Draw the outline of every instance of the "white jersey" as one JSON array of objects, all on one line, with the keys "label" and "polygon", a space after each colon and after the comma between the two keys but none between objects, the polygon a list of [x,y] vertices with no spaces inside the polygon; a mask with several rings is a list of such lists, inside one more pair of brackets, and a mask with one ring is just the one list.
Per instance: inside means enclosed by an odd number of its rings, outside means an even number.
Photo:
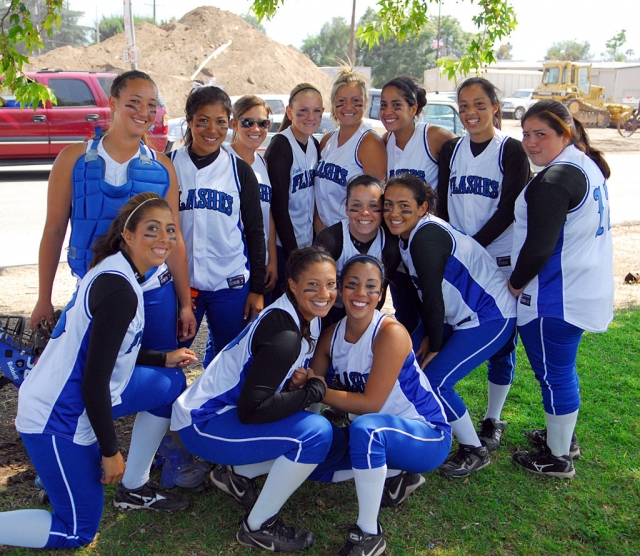
[{"label": "white jersey", "polygon": [[[275,310],[286,311],[299,327],[300,322],[296,311],[286,295],[283,295],[262,312],[228,345],[221,351],[196,380],[182,394],[173,404],[171,430],[178,430],[211,419],[222,413],[237,407],[238,399],[253,357],[251,346],[255,330],[265,316]],[[301,344],[300,353],[276,391],[280,392],[297,367],[308,367],[313,354],[308,342],[303,338]],[[311,336],[314,342],[318,337],[320,329],[319,317],[311,320]]]},{"label": "white jersey", "polygon": [[[496,212],[501,198],[504,173],[501,163],[503,150],[508,136],[496,129],[492,140],[482,153],[475,158],[472,152],[470,135],[465,135],[456,145],[450,163],[450,175],[448,197],[448,210],[450,222],[453,226],[471,236],[475,235]],[[512,224],[486,248],[500,268],[509,268],[513,234]]]},{"label": "white jersey", "polygon": [[[312,188],[314,184],[314,175],[318,159],[317,147],[310,137],[305,154],[293,134],[291,126],[279,133],[287,138],[291,146],[293,154],[293,162],[290,175],[289,204],[289,213],[295,235],[298,248],[311,246],[313,238],[314,192]],[[282,246],[279,238],[277,238],[277,245]]]},{"label": "white jersey", "polygon": [[445,308],[445,322],[457,329],[472,328],[489,321],[516,317],[515,299],[508,290],[507,282],[493,259],[482,246],[465,233],[461,232],[440,218],[427,214],[418,223],[412,232],[405,249],[400,245],[401,256],[422,300],[422,293],[418,287],[417,274],[410,252],[412,242],[418,230],[427,225],[439,226],[449,233],[453,241],[453,248],[445,267],[445,271],[442,283],[442,291]]},{"label": "white jersey", "polygon": [[[604,332],[613,318],[614,285],[613,280],[613,255],[607,183],[599,168],[592,160],[574,146],[569,146],[549,165],[564,164],[576,167],[584,173],[587,183],[587,190],[581,204],[567,213],[566,220],[553,254],[541,271],[524,289],[518,300],[517,309],[518,325],[523,325],[539,317],[555,317],[580,328],[594,332]],[[527,236],[527,205],[525,196],[528,184],[518,197],[515,206],[513,257],[515,263]]]},{"label": "white jersey", "polygon": [[315,201],[319,217],[326,227],[332,226],[346,217],[346,184],[353,178],[363,174],[363,167],[358,157],[358,149],[365,135],[372,130],[362,122],[358,129],[343,145],[339,146],[338,142],[339,136],[339,130],[333,131],[322,151],[321,156],[315,175]]},{"label": "white jersey", "polygon": [[[253,165],[251,165],[258,182],[260,190],[260,198],[261,208],[264,226],[265,238],[265,264],[268,263],[268,245],[270,229],[270,215],[272,195],[272,188],[264,159],[260,154],[255,153]],[[242,159],[232,147],[228,147],[229,152],[237,158]]]},{"label": "white jersey", "polygon": [[[395,415],[402,418],[420,421],[434,427],[450,431],[441,403],[434,394],[426,376],[421,370],[412,351],[406,359],[390,394],[378,413]],[[332,335],[330,353],[332,369],[341,384],[350,392],[363,393],[373,364],[373,343],[382,322],[387,316],[376,310],[371,322],[359,340],[354,344],[347,342],[345,336],[347,316],[339,321]]]},{"label": "white jersey", "polygon": [[97,276],[104,273],[116,274],[126,279],[131,285],[138,298],[136,313],[130,324],[122,343],[110,381],[111,402],[113,407],[121,402],[121,396],[131,378],[140,347],[144,324],[144,314],[142,292],[130,263],[119,253],[109,257],[87,272],[61,317],[44,352],[20,388],[16,426],[19,432],[29,434],[54,434],[81,445],[89,445],[97,441],[86,413],[82,392],[82,381],[85,369],[86,358],[93,318],[89,311],[89,290]]},{"label": "white jersey", "polygon": [[429,123],[417,122],[413,134],[403,150],[396,145],[396,139],[394,133],[389,133],[386,148],[388,160],[387,171],[389,177],[399,174],[408,173],[418,176],[423,181],[436,188],[438,181],[438,162],[429,151],[428,138]]},{"label": "white jersey", "polygon": [[185,146],[174,153],[173,160],[178,180],[180,200],[179,205],[180,228],[185,241],[191,285],[198,290],[211,291],[243,287],[249,278],[249,267],[246,240],[243,230],[240,208],[240,185],[237,172],[236,157],[221,148],[217,158],[213,163],[199,170],[191,160]]},{"label": "white jersey", "polygon": [[[342,228],[343,246],[341,254],[336,262],[337,272],[339,276],[345,264],[351,257],[362,254],[356,248],[351,240],[349,228],[349,220],[344,219],[341,223]],[[382,260],[382,253],[385,243],[385,234],[383,229],[381,226],[378,230],[377,236],[369,248],[367,254],[377,258],[378,260]]]}]

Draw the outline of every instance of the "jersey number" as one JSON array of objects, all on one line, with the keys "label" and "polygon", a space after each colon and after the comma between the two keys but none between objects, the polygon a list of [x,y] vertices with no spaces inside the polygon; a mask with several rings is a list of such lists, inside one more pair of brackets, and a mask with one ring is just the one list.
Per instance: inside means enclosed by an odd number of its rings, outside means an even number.
[{"label": "jersey number", "polygon": [[[598,210],[600,219],[598,228],[596,232],[596,237],[603,235],[604,231],[603,222],[605,209],[602,194],[601,187],[596,187],[593,193],[593,198],[597,201],[598,205]],[[605,180],[602,187],[604,190],[604,195],[606,200],[608,201],[608,190],[607,185]],[[611,226],[610,221],[610,210],[607,210],[607,230],[610,230]],[[609,209],[609,206],[607,202],[607,209]]]}]

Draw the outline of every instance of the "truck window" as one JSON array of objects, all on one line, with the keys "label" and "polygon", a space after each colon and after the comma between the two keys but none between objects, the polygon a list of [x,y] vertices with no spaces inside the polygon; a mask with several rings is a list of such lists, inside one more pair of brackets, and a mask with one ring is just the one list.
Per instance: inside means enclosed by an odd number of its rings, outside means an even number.
[{"label": "truck window", "polygon": [[106,97],[109,98],[110,94],[111,86],[115,78],[116,77],[98,77],[97,79]]},{"label": "truck window", "polygon": [[557,84],[559,80],[559,67],[551,67],[544,70],[543,78],[542,80],[543,84]]},{"label": "truck window", "polygon": [[371,97],[371,104],[369,116],[372,119],[380,119],[380,95],[375,95]]},{"label": "truck window", "polygon": [[273,99],[270,99],[266,100],[267,103],[270,107],[274,115],[285,114],[285,108],[284,104],[281,100]]},{"label": "truck window", "polygon": [[587,67],[583,67],[578,69],[578,81],[577,85],[579,91],[585,95],[589,95],[590,91],[590,81]]},{"label": "truck window", "polygon": [[87,106],[96,106],[97,104],[93,95],[89,87],[84,81],[77,79],[69,79],[51,78],[49,81],[49,87],[53,90],[58,102],[53,108]]}]

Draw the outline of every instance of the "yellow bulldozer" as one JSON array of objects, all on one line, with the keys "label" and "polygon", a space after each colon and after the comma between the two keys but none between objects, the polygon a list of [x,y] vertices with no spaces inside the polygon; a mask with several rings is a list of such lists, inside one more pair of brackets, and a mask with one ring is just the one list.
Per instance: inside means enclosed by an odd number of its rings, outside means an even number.
[{"label": "yellow bulldozer", "polygon": [[606,127],[612,124],[615,126],[619,119],[624,115],[631,112],[632,108],[624,105],[605,101],[605,92],[603,87],[592,85],[590,64],[576,63],[569,61],[549,61],[544,63],[542,82],[533,92],[532,98],[539,100],[552,98],[565,104],[573,116],[580,120],[583,125],[589,127]]}]

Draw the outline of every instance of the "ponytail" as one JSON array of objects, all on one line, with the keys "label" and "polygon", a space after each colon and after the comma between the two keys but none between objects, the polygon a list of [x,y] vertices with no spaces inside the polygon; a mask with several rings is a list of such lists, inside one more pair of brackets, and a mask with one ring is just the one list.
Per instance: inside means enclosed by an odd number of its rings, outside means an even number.
[{"label": "ponytail", "polygon": [[588,135],[584,127],[580,121],[574,118],[574,130],[572,134],[572,144],[573,144],[596,164],[606,179],[609,179],[611,174],[610,168],[601,151],[593,147],[590,143]]}]

